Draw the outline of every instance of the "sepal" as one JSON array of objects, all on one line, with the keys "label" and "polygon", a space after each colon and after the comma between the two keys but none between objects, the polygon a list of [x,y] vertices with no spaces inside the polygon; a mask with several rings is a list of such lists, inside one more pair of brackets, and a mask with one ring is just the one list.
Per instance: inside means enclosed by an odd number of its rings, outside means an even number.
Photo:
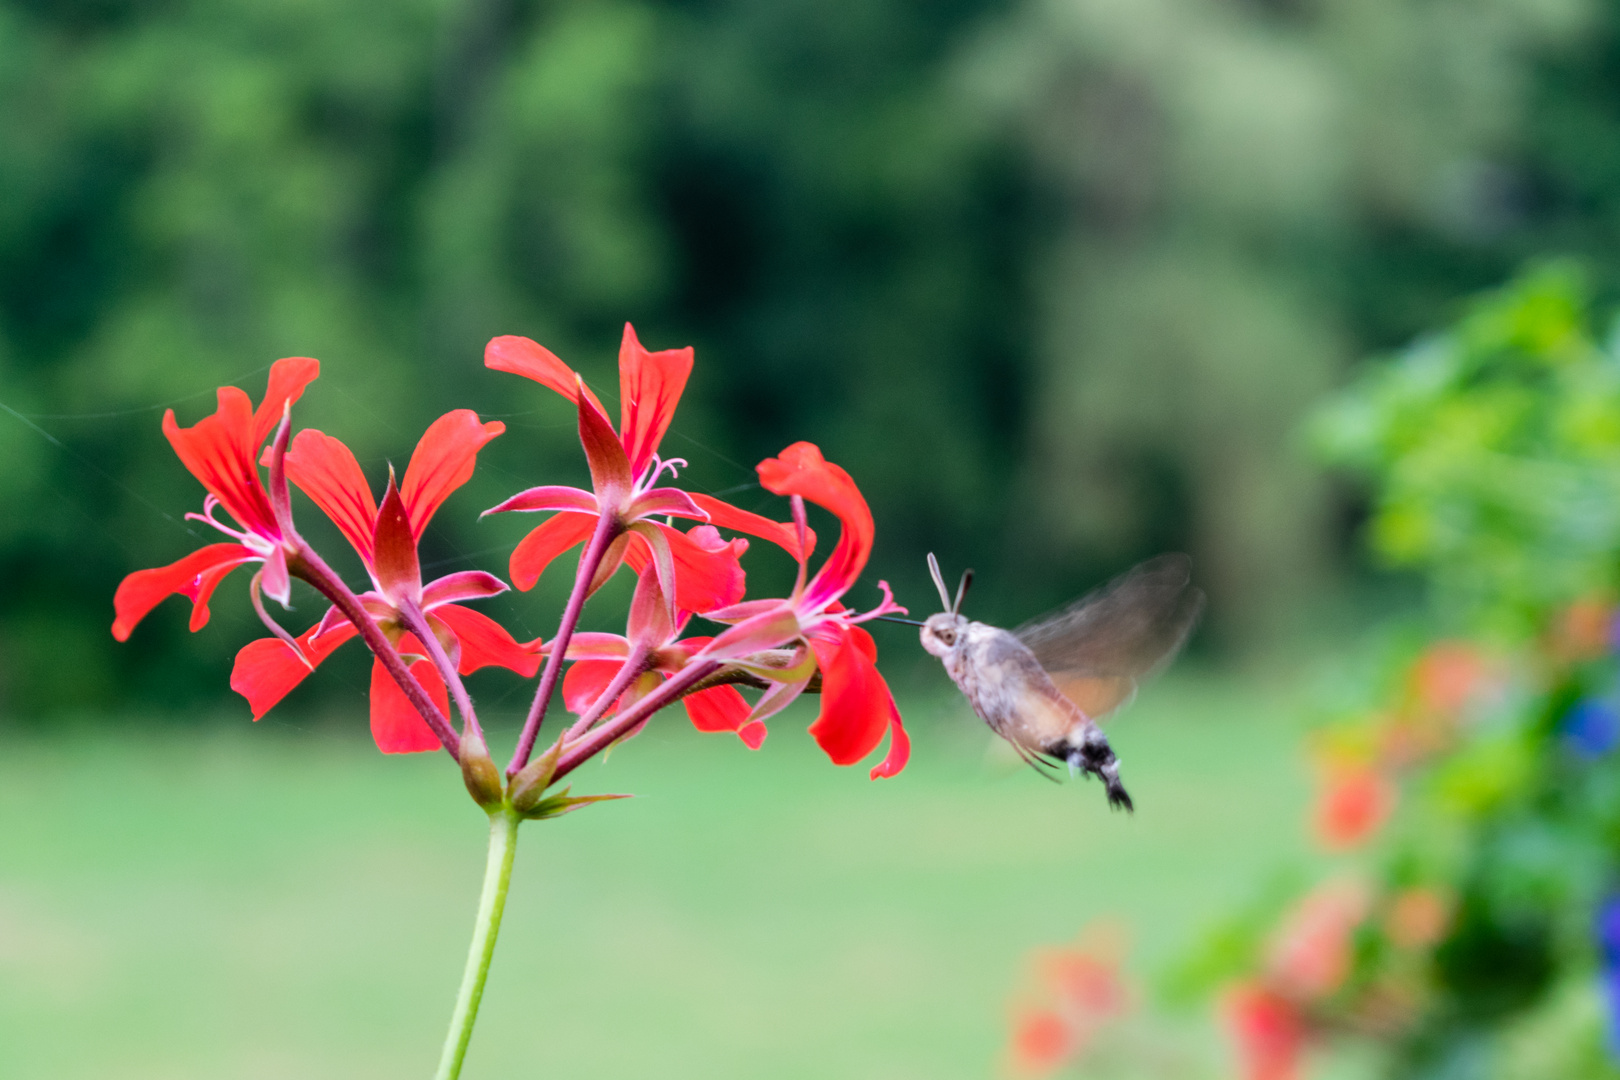
[{"label": "sepal", "polygon": [[479,732],[473,730],[465,733],[460,742],[460,763],[464,782],[471,797],[482,808],[490,810],[501,805],[503,794],[500,771],[489,754],[486,743]]},{"label": "sepal", "polygon": [[561,736],[555,743],[512,778],[508,786],[508,798],[516,811],[526,814],[542,801],[545,790],[549,786],[554,775],[563,749],[563,740]]},{"label": "sepal", "polygon": [[571,787],[539,801],[531,810],[522,813],[526,820],[541,820],[558,817],[590,804],[633,797],[629,794],[608,794],[574,797],[568,796]]}]

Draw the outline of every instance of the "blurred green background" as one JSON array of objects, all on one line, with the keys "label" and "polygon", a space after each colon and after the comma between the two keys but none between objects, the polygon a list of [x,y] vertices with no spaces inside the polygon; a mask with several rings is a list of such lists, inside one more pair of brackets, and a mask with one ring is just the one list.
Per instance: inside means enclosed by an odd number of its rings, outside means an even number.
[{"label": "blurred green background", "polygon": [[483,371],[481,346],[496,333],[533,336],[610,388],[619,326],[629,318],[653,348],[695,344],[700,361],[667,449],[691,459],[690,483],[747,502],[753,462],[803,437],[854,471],[882,522],[874,570],[915,606],[930,603],[922,552],[980,571],[979,615],[1016,623],[1157,550],[1190,550],[1214,602],[1204,648],[1239,656],[1297,628],[1342,578],[1354,500],[1334,496],[1296,450],[1299,418],[1354,360],[1453,318],[1461,298],[1543,251],[1586,256],[1606,297],[1620,222],[1620,11],[1589,0],[1072,0],[1060,3],[743,0],[683,3],[355,0],[340,3],[6,1],[0,21],[0,404],[0,493],[12,509],[0,521],[0,699],[13,722],[142,703],[172,709],[215,701],[247,612],[238,588],[221,593],[219,633],[187,635],[181,611],[164,609],[121,649],[104,632],[117,580],[194,547],[181,516],[199,497],[157,429],[164,406],[193,423],[224,381],[258,392],[271,359],[313,354],[325,368],[298,421],[340,434],[380,474],[445,407],[471,406],[510,424],[476,483],[437,521],[432,545],[440,561],[511,544],[525,521],[475,522],[475,512],[538,478],[580,472],[567,411],[543,391]]},{"label": "blurred green background", "polygon": [[[1157,957],[1302,838],[1291,821],[1304,799],[1276,659],[1329,649],[1412,590],[1363,563],[1356,543],[1365,497],[1313,468],[1299,430],[1310,409],[1361,361],[1456,319],[1466,297],[1541,255],[1575,257],[1605,310],[1620,292],[1620,3],[1586,0],[723,0],[708,2],[0,0],[0,683],[0,1046],[23,1076],[398,1076],[432,1056],[470,913],[479,824],[437,761],[381,761],[361,746],[364,658],[343,655],[256,729],[225,682],[232,653],[258,631],[239,581],[220,590],[207,633],[187,634],[183,604],[169,601],[121,647],[107,633],[117,581],[195,548],[201,493],[159,433],[164,408],[194,423],[223,382],[259,394],[273,358],[312,354],[324,364],[296,419],[344,438],[378,479],[440,411],[465,405],[509,424],[425,541],[438,567],[493,569],[529,522],[475,519],[518,487],[584,479],[570,413],[554,394],[481,368],[488,337],[524,333],[610,389],[620,324],[631,319],[650,348],[696,345],[698,365],[665,451],[690,459],[689,485],[768,511],[751,464],[804,437],[857,476],[880,524],[869,584],[886,577],[915,612],[931,605],[922,553],[979,570],[976,617],[1017,623],[1156,551],[1187,549],[1213,602],[1187,677],[1149,695],[1121,732],[1129,768],[1164,807],[1131,823],[1102,817],[1085,792],[1058,793],[981,768],[982,737],[902,632],[881,632],[886,665],[918,734],[918,765],[880,790],[811,762],[792,713],[759,756],[669,733],[678,779],[648,747],[626,748],[620,784],[661,797],[581,815],[522,854],[524,911],[498,969],[472,1067],[508,1073],[551,1052],[567,1075],[801,1075],[980,1076],[991,1068],[1017,955],[1106,909],[1151,912],[1137,940]],[[521,637],[551,633],[565,574],[491,606]],[[496,673],[473,687],[505,735],[523,688]],[[817,829],[893,836],[892,850],[843,855]],[[1235,835],[1254,863],[1187,863]],[[660,1035],[637,1039],[602,1018],[628,1006]],[[815,941],[871,941],[829,960]],[[724,851],[716,831],[749,828]]]}]

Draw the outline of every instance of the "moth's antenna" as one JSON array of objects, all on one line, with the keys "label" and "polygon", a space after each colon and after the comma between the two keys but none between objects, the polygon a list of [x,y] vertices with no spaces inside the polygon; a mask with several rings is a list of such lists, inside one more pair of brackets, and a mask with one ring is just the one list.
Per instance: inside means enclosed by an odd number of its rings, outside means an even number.
[{"label": "moth's antenna", "polygon": [[973,569],[967,569],[963,573],[955,599],[949,611],[953,614],[960,614],[960,609],[968,589],[973,579]]},{"label": "moth's antenna", "polygon": [[930,552],[927,557],[928,566],[933,580],[939,593],[942,603],[942,610],[951,611],[950,596],[945,586],[938,562],[934,554]]}]

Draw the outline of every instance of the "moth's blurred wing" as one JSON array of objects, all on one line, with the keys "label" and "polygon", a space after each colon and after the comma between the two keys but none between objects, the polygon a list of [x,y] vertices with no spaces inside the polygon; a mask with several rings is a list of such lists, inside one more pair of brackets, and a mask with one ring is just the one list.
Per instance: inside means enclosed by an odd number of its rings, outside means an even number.
[{"label": "moth's blurred wing", "polygon": [[1125,702],[1135,693],[1137,679],[1119,676],[1088,677],[1057,672],[1050,674],[1053,682],[1059,691],[1082,710],[1088,717],[1097,718],[1108,714]]},{"label": "moth's blurred wing", "polygon": [[1204,594],[1190,583],[1190,558],[1180,554],[1167,554],[1148,560],[1064,608],[1013,631],[1046,670],[1060,690],[1093,718],[1107,713],[1129,698],[1137,682],[1171,659],[1187,639],[1204,606]]}]

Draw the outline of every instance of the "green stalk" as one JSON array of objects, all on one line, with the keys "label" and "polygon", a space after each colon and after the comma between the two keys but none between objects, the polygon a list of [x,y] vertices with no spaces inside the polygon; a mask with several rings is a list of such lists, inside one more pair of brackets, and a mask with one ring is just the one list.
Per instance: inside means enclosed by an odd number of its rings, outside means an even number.
[{"label": "green stalk", "polygon": [[490,838],[484,883],[466,966],[435,1080],[457,1080],[470,1040],[501,923],[513,865],[518,827],[523,818],[509,806],[504,804],[490,811]]}]

